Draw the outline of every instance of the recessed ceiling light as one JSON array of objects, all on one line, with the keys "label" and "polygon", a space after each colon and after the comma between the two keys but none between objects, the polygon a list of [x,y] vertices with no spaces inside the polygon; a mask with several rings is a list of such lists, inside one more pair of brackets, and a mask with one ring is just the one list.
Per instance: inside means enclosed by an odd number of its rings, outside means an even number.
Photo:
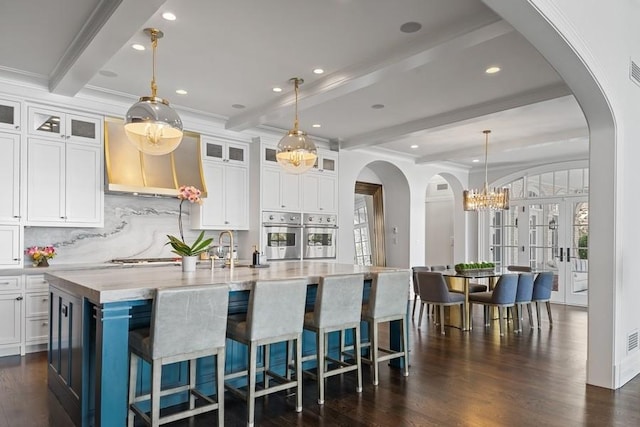
[{"label": "recessed ceiling light", "polygon": [[246,108],[246,106],[242,104],[232,104],[232,108],[237,109],[242,109]]},{"label": "recessed ceiling light", "polygon": [[400,28],[401,32],[408,33],[413,33],[419,31],[422,27],[421,23],[415,22],[407,22],[403,24],[402,24]]},{"label": "recessed ceiling light", "polygon": [[488,68],[484,71],[488,74],[493,74],[498,73],[501,69],[501,68],[496,66],[492,66]]},{"label": "recessed ceiling light", "polygon": [[133,44],[131,47],[136,50],[140,51],[144,51],[146,49],[144,45],[138,44]]},{"label": "recessed ceiling light", "polygon": [[474,163],[478,163],[479,161],[479,159],[473,159],[472,162]]},{"label": "recessed ceiling light", "polygon": [[166,20],[171,21],[175,21],[176,19],[176,15],[170,12],[164,12],[162,15],[162,17]]},{"label": "recessed ceiling light", "polygon": [[418,147],[418,145],[414,144],[415,145],[411,145],[410,148],[415,149],[419,148]]},{"label": "recessed ceiling light", "polygon": [[118,74],[112,71],[106,70],[101,70],[100,69],[99,74],[105,77],[113,78],[118,76]]},{"label": "recessed ceiling light", "polygon": [[282,88],[278,87],[274,87],[273,86],[272,91],[277,93],[282,92]]},{"label": "recessed ceiling light", "polygon": [[179,89],[175,91],[177,94],[182,95],[186,95],[188,92],[186,90],[182,89]]},{"label": "recessed ceiling light", "polygon": [[313,124],[312,127],[315,128],[320,128],[321,126],[321,124]]},{"label": "recessed ceiling light", "polygon": [[322,74],[324,73],[324,69],[320,68],[317,68],[313,70],[313,73],[316,74]]},{"label": "recessed ceiling light", "polygon": [[383,109],[385,107],[384,104],[374,104],[370,107],[373,109]]}]

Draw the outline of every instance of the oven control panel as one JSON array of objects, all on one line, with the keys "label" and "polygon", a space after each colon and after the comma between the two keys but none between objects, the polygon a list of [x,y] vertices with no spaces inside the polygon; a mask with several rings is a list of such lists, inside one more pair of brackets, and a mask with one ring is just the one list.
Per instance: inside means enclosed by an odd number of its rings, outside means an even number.
[{"label": "oven control panel", "polygon": [[298,226],[302,225],[301,222],[301,218],[300,213],[267,211],[262,211],[262,223],[265,225],[289,225]]},{"label": "oven control panel", "polygon": [[337,227],[337,215],[319,214],[303,214],[303,226],[318,226],[333,227]]}]

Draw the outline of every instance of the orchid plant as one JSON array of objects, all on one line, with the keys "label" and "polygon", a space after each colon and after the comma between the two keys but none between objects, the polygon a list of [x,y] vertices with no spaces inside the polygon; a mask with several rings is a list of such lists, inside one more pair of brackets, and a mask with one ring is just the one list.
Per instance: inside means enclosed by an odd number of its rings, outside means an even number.
[{"label": "orchid plant", "polygon": [[167,236],[169,240],[166,244],[171,246],[173,248],[172,252],[181,256],[195,256],[208,250],[213,238],[204,239],[204,231],[201,232],[195,242],[191,245],[186,244],[184,237],[182,219],[182,213],[183,203],[187,201],[192,204],[195,203],[202,204],[201,194],[201,190],[193,186],[186,186],[182,185],[179,189],[178,199],[180,200],[178,221],[179,225],[180,239],[170,235]]},{"label": "orchid plant", "polygon": [[43,264],[49,259],[55,257],[56,253],[54,246],[45,246],[43,247],[33,246],[26,249],[24,252],[32,258],[34,267]]}]

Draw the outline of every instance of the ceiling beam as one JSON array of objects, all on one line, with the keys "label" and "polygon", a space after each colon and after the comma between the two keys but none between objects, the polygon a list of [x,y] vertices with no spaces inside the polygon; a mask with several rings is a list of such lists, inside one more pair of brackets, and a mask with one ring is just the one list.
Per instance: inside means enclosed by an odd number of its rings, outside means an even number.
[{"label": "ceiling beam", "polygon": [[[490,23],[467,24],[461,29],[452,29],[437,41],[430,37],[426,43],[424,38],[408,44],[404,49],[395,49],[382,61],[376,60],[354,65],[333,73],[306,85],[303,92],[299,97],[299,109],[307,109],[333,100],[391,77],[419,67],[451,54],[480,44],[513,31],[513,27],[501,19]],[[239,114],[229,119],[225,126],[227,130],[241,131],[282,118],[288,113],[287,108],[294,104],[296,98],[292,92],[284,96]]]},{"label": "ceiling beam", "polygon": [[70,96],[76,95],[93,77],[156,12],[167,0],[102,0],[80,30],[54,68],[49,79],[49,90],[53,93]]},{"label": "ceiling beam", "polygon": [[532,104],[573,94],[564,82],[541,88],[530,90],[516,94],[446,112],[432,116],[422,118],[381,129],[361,134],[345,140],[341,145],[341,149],[351,149],[382,144],[410,134],[466,120]]},{"label": "ceiling beam", "polygon": [[[518,138],[514,140],[506,140],[489,144],[489,158],[494,153],[498,152],[502,153],[525,148],[541,147],[543,146],[561,143],[566,143],[571,140],[588,138],[588,131],[587,126],[583,127],[542,134],[538,134],[523,138]],[[484,156],[484,144],[477,143],[477,147],[467,147],[439,152],[423,156],[415,160],[415,164],[423,164],[446,161],[453,161],[475,157],[479,158]]]}]

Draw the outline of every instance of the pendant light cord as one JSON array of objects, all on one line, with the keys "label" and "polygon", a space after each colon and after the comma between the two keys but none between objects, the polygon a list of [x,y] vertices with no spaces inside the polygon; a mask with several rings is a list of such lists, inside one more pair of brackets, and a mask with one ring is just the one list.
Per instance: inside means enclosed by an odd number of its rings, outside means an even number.
[{"label": "pendant light cord", "polygon": [[157,95],[156,72],[156,52],[158,41],[158,34],[157,30],[151,30],[152,52],[152,59],[153,63],[152,68],[151,93],[151,95],[154,99]]},{"label": "pendant light cord", "polygon": [[298,131],[299,122],[298,121],[298,97],[299,79],[295,77],[294,81],[295,101],[295,114],[294,127],[294,131]]},{"label": "pendant light cord", "polygon": [[485,133],[485,179],[484,188],[486,194],[488,191],[488,141],[490,130],[484,130],[483,133]]}]

